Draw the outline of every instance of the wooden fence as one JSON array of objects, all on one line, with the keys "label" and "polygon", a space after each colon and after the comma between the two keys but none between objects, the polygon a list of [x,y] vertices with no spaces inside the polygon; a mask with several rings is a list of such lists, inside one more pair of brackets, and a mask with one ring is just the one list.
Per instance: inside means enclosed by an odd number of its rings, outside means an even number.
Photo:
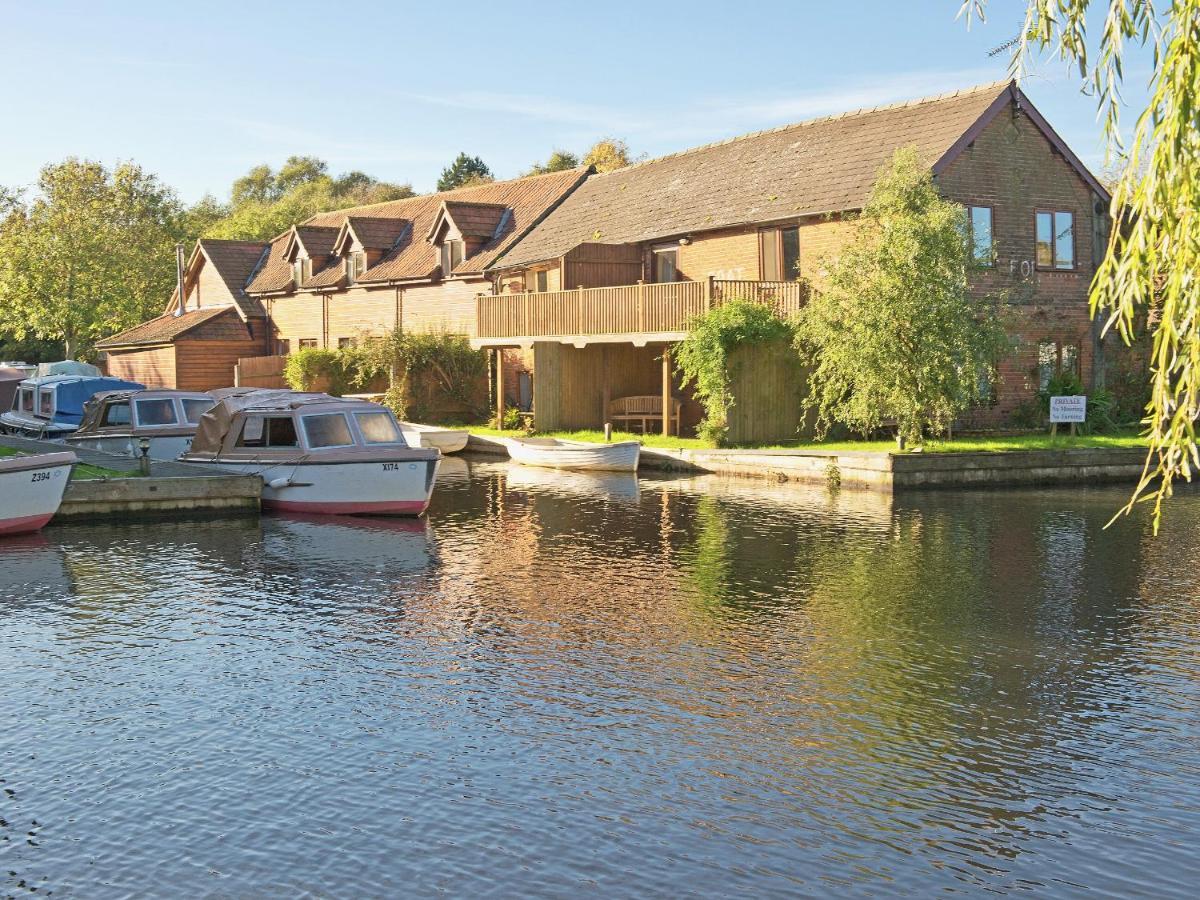
[{"label": "wooden fence", "polygon": [[549,292],[477,296],[477,339],[653,333],[676,333],[686,331],[690,321],[713,307],[734,299],[745,299],[772,306],[780,316],[794,315],[804,304],[807,287],[801,282],[738,281],[709,278],[705,280],[630,285]]},{"label": "wooden fence", "polygon": [[288,388],[283,375],[287,357],[279,355],[239,358],[235,371],[235,386],[266,388]]}]

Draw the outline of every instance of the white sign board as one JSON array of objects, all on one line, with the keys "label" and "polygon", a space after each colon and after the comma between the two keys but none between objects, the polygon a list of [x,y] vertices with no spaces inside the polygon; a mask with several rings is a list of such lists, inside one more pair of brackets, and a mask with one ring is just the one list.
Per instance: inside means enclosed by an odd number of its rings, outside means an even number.
[{"label": "white sign board", "polygon": [[1051,396],[1050,401],[1050,420],[1051,424],[1066,423],[1082,423],[1086,421],[1086,396],[1077,395],[1075,396]]}]

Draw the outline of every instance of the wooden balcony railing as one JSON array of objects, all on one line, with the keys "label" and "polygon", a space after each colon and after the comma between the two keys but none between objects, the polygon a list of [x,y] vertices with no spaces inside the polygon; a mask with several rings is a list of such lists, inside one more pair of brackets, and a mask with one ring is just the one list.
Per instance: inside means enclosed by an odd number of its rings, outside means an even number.
[{"label": "wooden balcony railing", "polygon": [[685,332],[691,319],[731,299],[745,299],[772,306],[781,316],[794,315],[803,305],[806,294],[803,282],[736,281],[711,278],[705,280],[630,285],[549,292],[494,295],[478,295],[477,300],[477,340],[553,337],[657,334]]}]

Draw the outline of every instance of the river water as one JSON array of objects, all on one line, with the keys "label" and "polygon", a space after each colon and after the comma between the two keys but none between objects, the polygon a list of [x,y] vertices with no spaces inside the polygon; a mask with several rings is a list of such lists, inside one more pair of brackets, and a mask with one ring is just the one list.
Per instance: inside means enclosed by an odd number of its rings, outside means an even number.
[{"label": "river water", "polygon": [[1103,528],[1124,489],[932,493],[894,502],[878,495],[709,479],[600,478],[449,460],[427,522],[294,519],[51,527],[38,537],[0,543],[0,896],[292,896],[857,895],[1025,889],[1055,895],[1188,895],[1195,884],[1200,788],[1200,497],[1178,497],[1157,539],[1143,515]]}]

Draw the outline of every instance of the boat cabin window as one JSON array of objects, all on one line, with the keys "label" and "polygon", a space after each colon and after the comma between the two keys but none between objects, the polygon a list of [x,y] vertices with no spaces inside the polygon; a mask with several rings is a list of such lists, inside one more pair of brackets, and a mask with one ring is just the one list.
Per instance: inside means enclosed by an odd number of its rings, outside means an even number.
[{"label": "boat cabin window", "polygon": [[26,412],[32,413],[34,409],[34,388],[30,387],[22,387],[14,401],[14,408]]},{"label": "boat cabin window", "polygon": [[293,420],[290,416],[249,416],[245,419],[242,431],[236,443],[236,447],[262,448],[267,447],[298,447],[298,441]]},{"label": "boat cabin window", "polygon": [[46,388],[41,388],[38,393],[38,405],[37,415],[47,418],[52,417],[54,410],[54,393],[52,389]]},{"label": "boat cabin window", "polygon": [[369,444],[402,443],[403,438],[395,421],[388,412],[365,412],[355,413],[355,419],[365,442]]},{"label": "boat cabin window", "polygon": [[345,415],[340,413],[303,416],[305,435],[310,449],[346,446],[353,445],[354,441]]},{"label": "boat cabin window", "polygon": [[127,426],[131,424],[130,409],[130,404],[126,401],[109,403],[105,409],[101,423],[101,427],[122,426]]},{"label": "boat cabin window", "polygon": [[169,399],[147,399],[136,401],[138,424],[145,427],[166,426],[178,424],[173,401]]},{"label": "boat cabin window", "polygon": [[184,398],[182,402],[185,418],[188,423],[195,424],[199,422],[203,414],[213,407],[214,404],[212,400],[199,398]]}]

